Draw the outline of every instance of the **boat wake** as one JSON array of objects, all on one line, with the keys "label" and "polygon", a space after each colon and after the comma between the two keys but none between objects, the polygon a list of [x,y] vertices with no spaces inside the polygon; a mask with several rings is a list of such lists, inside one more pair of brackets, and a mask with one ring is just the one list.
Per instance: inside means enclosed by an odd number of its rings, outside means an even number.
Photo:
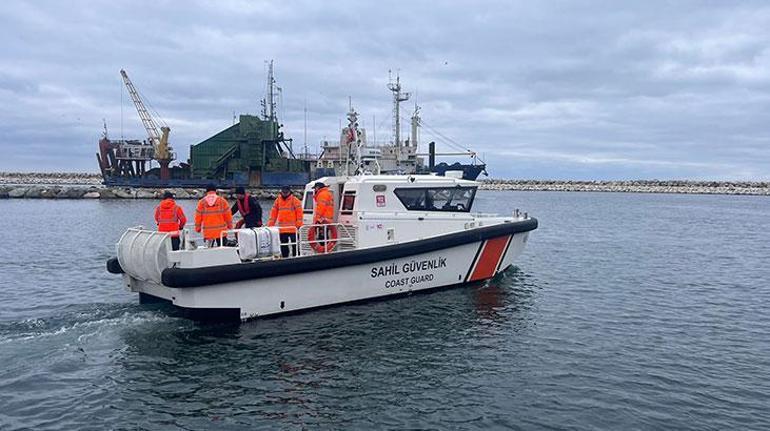
[{"label": "boat wake", "polygon": [[75,336],[74,341],[81,341],[85,338],[103,331],[109,328],[127,328],[136,327],[147,323],[177,320],[161,310],[141,307],[137,304],[115,304],[96,303],[92,304],[80,304],[67,306],[61,312],[44,317],[26,319],[0,323],[0,345],[11,343],[63,337]]}]

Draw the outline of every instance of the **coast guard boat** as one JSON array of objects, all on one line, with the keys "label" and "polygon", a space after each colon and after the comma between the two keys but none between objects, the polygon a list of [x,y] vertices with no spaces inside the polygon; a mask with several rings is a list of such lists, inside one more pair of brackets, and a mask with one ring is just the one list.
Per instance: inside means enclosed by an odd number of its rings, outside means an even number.
[{"label": "coast guard boat", "polygon": [[293,255],[281,257],[279,231],[272,227],[226,231],[230,238],[237,238],[237,244],[209,247],[187,227],[181,233],[182,249],[172,252],[168,234],[138,227],[128,229],[117,243],[117,257],[106,262],[109,273],[122,274],[124,287],[140,294],[140,302],[162,300],[193,312],[193,316],[244,320],[277,314],[487,280],[508,268],[523,251],[531,231],[537,228],[538,220],[518,211],[502,216],[471,212],[478,186],[476,182],[450,176],[418,175],[358,175],[320,178],[332,191],[335,203],[334,223],[321,225],[312,225],[313,201],[312,183],[305,187],[303,197],[304,225],[299,229]]}]

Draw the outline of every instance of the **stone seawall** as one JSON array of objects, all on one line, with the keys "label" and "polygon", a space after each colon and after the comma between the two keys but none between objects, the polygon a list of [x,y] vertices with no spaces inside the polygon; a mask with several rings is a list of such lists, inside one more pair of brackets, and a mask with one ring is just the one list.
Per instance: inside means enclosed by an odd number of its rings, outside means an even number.
[{"label": "stone seawall", "polygon": [[[594,181],[552,180],[506,180],[493,179],[481,181],[481,189],[489,190],[542,191],[652,193],[701,194],[748,195],[770,196],[770,182],[706,181],[660,180]],[[109,188],[101,185],[101,176],[97,174],[67,173],[14,173],[0,172],[0,198],[86,199],[159,199],[163,189],[123,188]],[[204,195],[204,191],[200,189],[186,189],[176,188],[171,189],[179,199],[198,199]],[[251,189],[250,193],[261,199],[274,199],[277,194],[277,189]]]},{"label": "stone seawall", "polygon": [[[91,186],[52,186],[20,185],[4,186],[0,185],[0,199],[16,198],[39,199],[160,199],[164,189],[122,188],[114,188]],[[169,190],[174,193],[177,199],[200,199],[205,193],[204,189],[181,189],[173,188]],[[278,189],[253,189],[248,192],[259,199],[275,199],[278,193]],[[224,196],[231,199],[235,199],[230,190],[226,190]]]},{"label": "stone seawall", "polygon": [[665,180],[594,181],[546,180],[501,180],[494,179],[481,181],[481,188],[487,190],[545,191],[590,192],[660,193],[687,194],[757,195],[764,196],[770,196],[770,182],[699,181]]},{"label": "stone seawall", "polygon": [[102,178],[100,174],[86,173],[65,173],[61,172],[39,173],[0,172],[0,185],[86,185],[101,186]]},{"label": "stone seawall", "polygon": [[[102,180],[101,175],[84,173],[16,173],[0,172],[0,199],[9,198],[52,199],[160,199],[165,189],[144,188],[106,187],[101,184]],[[202,189],[169,188],[175,195],[177,199],[200,199],[206,192]],[[260,199],[275,199],[278,193],[278,189],[261,188],[250,189],[249,193]],[[227,197],[233,199],[230,188],[224,192]]]}]

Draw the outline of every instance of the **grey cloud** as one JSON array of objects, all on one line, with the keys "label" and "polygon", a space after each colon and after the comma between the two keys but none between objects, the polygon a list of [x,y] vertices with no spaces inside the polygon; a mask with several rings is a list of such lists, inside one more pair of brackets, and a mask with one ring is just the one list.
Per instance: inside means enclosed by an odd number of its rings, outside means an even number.
[{"label": "grey cloud", "polygon": [[[93,155],[104,117],[113,135],[120,134],[122,89],[118,71],[125,67],[141,92],[172,127],[172,141],[184,157],[188,146],[230,125],[233,113],[257,112],[264,85],[265,59],[274,58],[283,95],[282,120],[297,146],[302,143],[304,102],[309,110],[308,137],[312,149],[321,138],[335,139],[350,96],[368,128],[376,116],[378,140],[389,133],[388,69],[400,70],[402,81],[423,108],[425,123],[486,156],[494,176],[601,178],[769,178],[770,150],[767,127],[770,119],[770,7],[763,2],[658,1],[633,3],[601,2],[410,2],[367,5],[356,2],[193,2],[183,8],[174,2],[111,2],[95,7],[86,3],[8,1],[0,9],[0,149],[9,156],[0,161],[0,170],[74,169],[95,171]],[[123,135],[143,137],[141,126],[125,94],[123,95]],[[422,140],[437,138],[425,129]]]}]

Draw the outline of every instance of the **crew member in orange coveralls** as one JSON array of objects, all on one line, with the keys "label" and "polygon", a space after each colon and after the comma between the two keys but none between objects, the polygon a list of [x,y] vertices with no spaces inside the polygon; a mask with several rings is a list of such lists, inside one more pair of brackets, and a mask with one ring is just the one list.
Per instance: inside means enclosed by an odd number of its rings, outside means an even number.
[{"label": "crew member in orange coveralls", "polygon": [[217,245],[221,245],[220,238],[222,232],[226,230],[232,229],[232,214],[229,205],[225,199],[217,195],[215,185],[209,184],[206,189],[207,194],[198,202],[195,215],[195,228],[196,232],[202,232],[204,239],[208,242],[210,246]]},{"label": "crew member in orange coveralls", "polygon": [[325,224],[332,223],[334,214],[334,200],[331,192],[323,182],[316,182],[313,187],[314,191],[314,199],[315,203],[313,221],[314,224]]},{"label": "crew member in orange coveralls", "polygon": [[279,227],[280,237],[281,244],[292,243],[294,245],[282,245],[281,250],[282,256],[285,257],[296,255],[297,231],[302,225],[303,212],[301,202],[291,193],[291,189],[287,186],[283,186],[278,197],[277,197],[271,210],[268,226],[275,226]]},{"label": "crew member in orange coveralls", "polygon": [[170,191],[165,191],[163,195],[163,199],[160,204],[156,207],[154,215],[155,220],[158,227],[158,231],[163,232],[168,232],[171,239],[172,250],[178,250],[180,245],[180,230],[184,228],[187,220],[182,208],[175,203],[174,196]]},{"label": "crew member in orange coveralls", "polygon": [[[314,191],[314,205],[313,224],[321,225],[333,223],[334,213],[334,201],[333,196],[327,185],[320,181],[315,183],[313,187]],[[316,244],[326,251],[327,247],[333,248],[333,243],[327,242],[327,240],[332,240],[336,233],[334,227],[329,228],[325,227],[316,227],[317,236],[314,238],[320,242]]]}]

